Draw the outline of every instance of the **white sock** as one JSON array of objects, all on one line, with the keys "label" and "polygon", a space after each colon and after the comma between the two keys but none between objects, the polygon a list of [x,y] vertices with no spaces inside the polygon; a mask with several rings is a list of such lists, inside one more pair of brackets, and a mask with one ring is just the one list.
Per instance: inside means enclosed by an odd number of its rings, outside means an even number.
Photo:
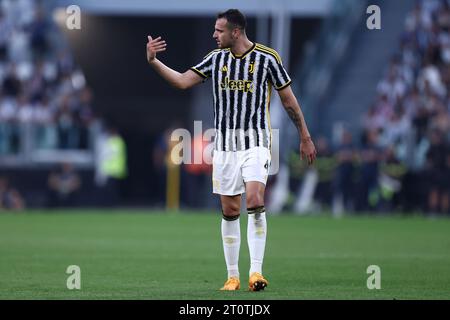
[{"label": "white sock", "polygon": [[266,216],[265,212],[258,213],[248,214],[248,220],[247,237],[250,255],[251,262],[249,274],[251,275],[254,272],[258,272],[262,274],[262,267],[264,255],[266,240],[267,229]]},{"label": "white sock", "polygon": [[233,277],[239,278],[239,270],[238,265],[240,245],[240,221],[238,217],[236,220],[229,221],[222,218],[221,230],[223,243],[224,253],[228,274],[228,278]]}]

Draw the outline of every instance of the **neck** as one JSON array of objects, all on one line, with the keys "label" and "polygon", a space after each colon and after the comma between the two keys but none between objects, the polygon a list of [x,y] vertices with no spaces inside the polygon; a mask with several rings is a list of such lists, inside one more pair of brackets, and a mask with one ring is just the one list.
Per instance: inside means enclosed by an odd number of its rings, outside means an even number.
[{"label": "neck", "polygon": [[246,37],[245,38],[239,39],[238,39],[231,48],[231,52],[232,51],[234,55],[239,56],[243,55],[246,52],[253,46],[253,43]]}]

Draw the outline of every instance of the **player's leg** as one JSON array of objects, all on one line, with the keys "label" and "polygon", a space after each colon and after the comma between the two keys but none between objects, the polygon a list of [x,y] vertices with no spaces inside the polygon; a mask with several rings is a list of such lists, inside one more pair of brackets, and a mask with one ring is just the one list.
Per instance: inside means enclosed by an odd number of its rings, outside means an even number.
[{"label": "player's leg", "polygon": [[241,238],[240,237],[240,218],[241,195],[245,190],[243,182],[240,168],[237,164],[237,159],[236,154],[231,152],[215,151],[213,159],[213,192],[220,195],[222,210],[222,216],[221,229],[224,254],[227,267],[228,279],[221,290],[237,290],[240,288],[238,264]]},{"label": "player's leg", "polygon": [[263,290],[268,284],[267,280],[262,275],[262,268],[265,250],[267,230],[267,225],[264,201],[265,184],[257,181],[248,181],[246,184],[246,203],[248,215],[247,237],[250,256],[249,285],[249,289],[253,291]]},{"label": "player's leg", "polygon": [[271,159],[269,149],[258,147],[249,150],[245,164],[243,166],[242,174],[245,182],[246,196],[246,204],[248,215],[247,237],[251,262],[249,273],[250,277],[249,282],[249,289],[253,291],[263,290],[267,286],[268,282],[262,275],[262,268],[264,256],[266,240],[267,230],[266,214],[265,210],[264,201],[265,186],[268,176],[270,163]]},{"label": "player's leg", "polygon": [[221,290],[238,290],[240,287],[238,266],[240,246],[240,213],[241,195],[230,196],[220,195],[223,216],[222,217],[221,229],[224,253],[228,275],[228,279],[224,286]]}]

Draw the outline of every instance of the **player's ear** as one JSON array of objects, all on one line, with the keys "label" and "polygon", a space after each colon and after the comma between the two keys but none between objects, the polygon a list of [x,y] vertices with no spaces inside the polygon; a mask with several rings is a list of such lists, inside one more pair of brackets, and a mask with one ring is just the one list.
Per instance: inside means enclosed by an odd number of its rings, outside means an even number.
[{"label": "player's ear", "polygon": [[239,32],[241,31],[237,28],[234,28],[232,31],[232,37],[233,39],[237,39],[239,36]]}]

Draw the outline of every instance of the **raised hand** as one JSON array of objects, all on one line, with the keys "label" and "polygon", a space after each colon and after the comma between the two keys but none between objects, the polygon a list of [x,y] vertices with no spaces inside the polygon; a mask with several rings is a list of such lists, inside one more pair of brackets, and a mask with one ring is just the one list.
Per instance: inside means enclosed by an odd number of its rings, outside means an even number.
[{"label": "raised hand", "polygon": [[151,36],[148,36],[147,51],[147,59],[150,64],[156,57],[156,53],[161,52],[166,50],[166,42],[159,37],[153,40]]}]

